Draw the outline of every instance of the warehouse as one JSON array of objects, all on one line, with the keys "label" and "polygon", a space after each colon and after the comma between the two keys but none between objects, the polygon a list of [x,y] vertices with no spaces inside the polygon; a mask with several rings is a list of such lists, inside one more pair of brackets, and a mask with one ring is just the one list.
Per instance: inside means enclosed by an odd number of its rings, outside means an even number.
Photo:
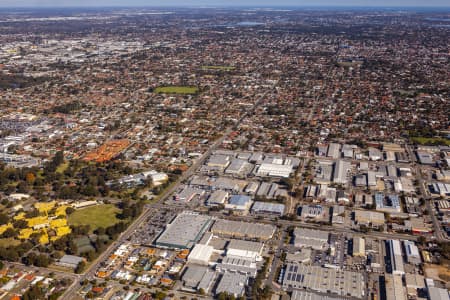
[{"label": "warehouse", "polygon": [[211,270],[206,267],[201,266],[189,265],[184,273],[182,278],[184,286],[190,288],[198,290],[203,289],[206,293],[210,290],[215,276],[215,272]]},{"label": "warehouse", "polygon": [[410,241],[404,241],[403,243],[404,245],[407,262],[411,264],[419,264],[422,262],[419,251],[418,247],[416,246],[414,242]]},{"label": "warehouse", "polygon": [[329,295],[320,295],[309,292],[302,290],[294,290],[292,293],[291,298],[289,299],[294,300],[345,300],[345,298],[328,296]]},{"label": "warehouse", "polygon": [[353,242],[352,255],[355,256],[364,257],[365,255],[365,241],[363,238],[359,237],[355,237],[354,239],[353,237]]},{"label": "warehouse", "polygon": [[215,167],[219,168],[224,169],[230,164],[230,160],[229,156],[216,154],[210,157],[207,164],[208,167]]},{"label": "warehouse", "polygon": [[252,203],[251,197],[244,195],[234,195],[229,199],[227,204],[225,204],[225,208],[230,210],[239,211],[244,214],[248,212],[253,202]]},{"label": "warehouse", "polygon": [[387,243],[388,249],[388,253],[387,253],[389,258],[391,270],[391,273],[395,275],[404,275],[405,273],[404,269],[403,258],[401,248],[400,241],[396,240],[389,240],[385,243]]},{"label": "warehouse", "polygon": [[221,262],[216,265],[216,271],[221,272],[226,272],[239,273],[251,277],[255,277],[257,274],[257,267],[256,262],[251,260],[239,257],[234,257],[226,256]]},{"label": "warehouse", "polygon": [[261,255],[263,248],[263,243],[257,242],[248,241],[232,239],[227,246],[227,250],[226,255],[229,256],[240,257],[254,261],[258,261],[262,260]]},{"label": "warehouse", "polygon": [[233,159],[228,167],[226,168],[225,173],[230,175],[241,176],[246,175],[251,171],[252,165],[249,163],[243,160],[239,159]]},{"label": "warehouse", "polygon": [[302,228],[294,228],[294,243],[295,247],[308,247],[317,250],[325,250],[329,248],[328,239],[329,241],[329,236],[328,232],[321,231],[317,230]]},{"label": "warehouse", "polygon": [[251,239],[267,240],[271,238],[275,232],[275,226],[271,225],[256,223],[243,222],[218,219],[212,227],[211,232],[218,235],[230,237],[246,238]]},{"label": "warehouse", "polygon": [[430,287],[428,288],[429,298],[431,300],[450,300],[449,293],[447,289],[440,288],[434,287]]},{"label": "warehouse", "polygon": [[353,158],[353,153],[355,147],[356,149],[356,146],[345,144],[344,144],[342,148],[343,157],[346,158]]},{"label": "warehouse", "polygon": [[56,265],[69,268],[75,269],[78,265],[80,262],[85,261],[85,259],[81,257],[72,255],[65,255],[61,257],[58,262],[55,263]]},{"label": "warehouse", "polygon": [[261,176],[276,177],[288,178],[293,171],[293,169],[292,165],[285,165],[270,163],[265,163],[261,164],[256,173],[257,176]]},{"label": "warehouse", "polygon": [[340,144],[334,143],[330,143],[328,147],[327,156],[328,157],[330,157],[336,159],[340,157]]},{"label": "warehouse", "polygon": [[433,157],[430,153],[422,151],[416,151],[417,157],[420,163],[426,165],[433,165]]},{"label": "warehouse", "polygon": [[165,230],[158,238],[155,243],[156,246],[167,248],[182,249],[189,249],[194,246],[208,229],[212,222],[212,218],[208,216],[196,214],[192,212],[183,212],[176,217],[171,223],[167,225]]},{"label": "warehouse", "polygon": [[386,299],[398,300],[402,300],[407,299],[406,295],[405,288],[402,281],[402,276],[389,274],[385,274],[385,291]]},{"label": "warehouse", "polygon": [[210,206],[216,206],[222,204],[224,204],[227,199],[228,199],[229,195],[229,193],[225,191],[219,190],[215,190],[209,197],[207,203]]},{"label": "warehouse", "polygon": [[365,286],[363,274],[359,273],[330,268],[330,269],[317,266],[299,264],[295,263],[289,263],[288,262],[283,280],[283,288],[286,289],[294,288],[301,289],[311,289],[311,290],[328,294],[336,294],[342,296],[348,296],[358,298],[363,298],[365,294]]},{"label": "warehouse", "polygon": [[355,210],[354,212],[355,218],[355,222],[359,225],[364,225],[373,227],[377,227],[385,224],[385,218],[383,213],[365,210]]},{"label": "warehouse", "polygon": [[191,187],[185,187],[179,193],[175,195],[175,200],[178,201],[185,202],[189,202],[194,199],[194,197],[203,195],[205,193],[204,190],[199,189]]},{"label": "warehouse", "polygon": [[333,180],[334,183],[342,184],[346,184],[347,182],[347,175],[349,171],[351,168],[351,163],[343,160],[339,160],[335,163],[334,167]]},{"label": "warehouse", "polygon": [[224,292],[230,295],[234,295],[234,297],[239,297],[245,294],[245,287],[248,283],[248,277],[242,274],[229,272],[225,272],[222,276],[218,285],[215,292],[217,295]]},{"label": "warehouse", "polygon": [[315,181],[320,184],[325,184],[330,183],[333,177],[332,178],[333,172],[333,163],[329,161],[319,161],[317,165],[316,164],[315,177]]},{"label": "warehouse", "polygon": [[196,244],[190,253],[188,257],[188,262],[197,264],[202,265],[208,265],[211,255],[213,254],[214,248],[211,246],[206,245],[202,244]]},{"label": "warehouse", "polygon": [[246,187],[244,191],[244,192],[252,195],[256,193],[259,187],[259,183],[257,182],[250,182]]},{"label": "warehouse", "polygon": [[323,219],[327,216],[326,211],[323,206],[319,205],[303,205],[301,208],[301,218],[304,219]]},{"label": "warehouse", "polygon": [[285,205],[283,204],[278,203],[260,202],[255,202],[252,207],[251,211],[255,214],[267,214],[281,216],[284,214]]},{"label": "warehouse", "polygon": [[376,210],[377,210],[389,213],[400,213],[401,211],[401,207],[398,195],[393,194],[385,196],[383,193],[376,193],[375,196]]}]

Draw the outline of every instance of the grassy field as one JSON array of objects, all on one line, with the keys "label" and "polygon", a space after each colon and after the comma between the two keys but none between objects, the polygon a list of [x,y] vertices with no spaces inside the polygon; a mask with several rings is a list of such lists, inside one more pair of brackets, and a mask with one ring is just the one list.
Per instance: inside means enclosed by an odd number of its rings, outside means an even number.
[{"label": "grassy field", "polygon": [[16,246],[20,244],[21,243],[20,241],[13,238],[3,238],[1,239],[0,240],[0,247],[5,247]]},{"label": "grassy field", "polygon": [[205,70],[218,70],[231,71],[235,69],[235,67],[229,66],[202,66],[202,69]]},{"label": "grassy field", "polygon": [[100,227],[106,228],[119,222],[119,219],[117,219],[116,214],[120,212],[120,209],[116,207],[112,204],[102,204],[104,205],[99,205],[85,208],[77,210],[69,216],[68,223],[71,225],[90,225],[91,232],[92,231]]},{"label": "grassy field", "polygon": [[445,145],[450,146],[450,140],[448,139],[436,137],[431,138],[421,137],[412,137],[412,139],[415,143],[423,145]]},{"label": "grassy field", "polygon": [[189,94],[187,95],[197,94],[199,90],[197,87],[185,86],[164,86],[162,87],[157,87],[154,91],[155,93],[160,94]]}]

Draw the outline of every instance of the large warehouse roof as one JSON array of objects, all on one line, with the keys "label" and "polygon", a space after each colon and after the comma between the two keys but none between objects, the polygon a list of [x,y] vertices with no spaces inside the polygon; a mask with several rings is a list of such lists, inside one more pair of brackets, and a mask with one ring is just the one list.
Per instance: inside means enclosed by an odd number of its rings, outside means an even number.
[{"label": "large warehouse roof", "polygon": [[253,223],[234,221],[219,219],[214,224],[211,231],[216,234],[220,234],[228,236],[235,236],[253,238],[257,238],[265,240],[271,238],[275,231],[275,227],[272,225]]},{"label": "large warehouse roof", "polygon": [[192,248],[197,241],[201,238],[208,228],[212,221],[212,218],[208,216],[196,214],[191,212],[183,212],[176,217],[173,222],[167,225],[166,229],[159,237],[156,242],[157,246],[180,249]]}]

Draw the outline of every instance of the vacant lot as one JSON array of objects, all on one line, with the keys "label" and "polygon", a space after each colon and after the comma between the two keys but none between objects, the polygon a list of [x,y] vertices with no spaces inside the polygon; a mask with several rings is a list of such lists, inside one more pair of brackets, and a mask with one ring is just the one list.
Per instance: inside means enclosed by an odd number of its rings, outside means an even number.
[{"label": "vacant lot", "polygon": [[85,208],[77,210],[69,216],[69,220],[68,221],[70,225],[90,225],[91,232],[92,231],[100,227],[106,228],[120,221],[117,219],[116,215],[121,210],[112,204],[104,204]]},{"label": "vacant lot", "polygon": [[199,90],[198,89],[197,87],[183,86],[166,86],[162,87],[157,87],[154,91],[155,93],[162,94],[197,94]]}]

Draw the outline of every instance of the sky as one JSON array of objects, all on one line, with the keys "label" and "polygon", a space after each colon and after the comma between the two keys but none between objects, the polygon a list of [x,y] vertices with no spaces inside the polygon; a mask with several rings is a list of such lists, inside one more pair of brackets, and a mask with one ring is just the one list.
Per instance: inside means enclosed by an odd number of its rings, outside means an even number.
[{"label": "sky", "polygon": [[89,7],[112,6],[155,6],[159,7],[166,6],[261,6],[333,6],[371,6],[408,7],[450,7],[450,0],[429,0],[425,1],[421,0],[0,0],[0,7]]}]

